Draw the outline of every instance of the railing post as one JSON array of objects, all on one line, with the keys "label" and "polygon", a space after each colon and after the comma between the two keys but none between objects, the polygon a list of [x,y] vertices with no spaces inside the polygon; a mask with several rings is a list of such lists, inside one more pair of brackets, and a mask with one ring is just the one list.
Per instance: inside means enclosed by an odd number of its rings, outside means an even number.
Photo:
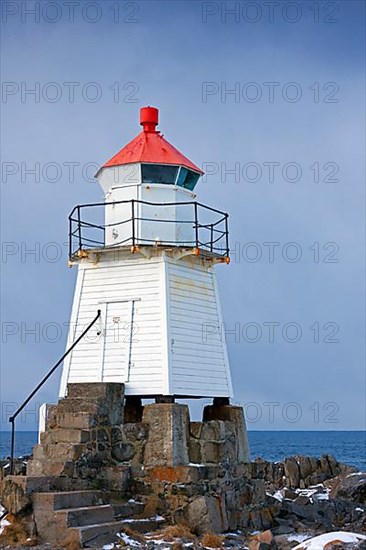
[{"label": "railing post", "polygon": [[133,250],[135,247],[135,200],[133,199],[131,200],[132,214],[132,244]]},{"label": "railing post", "polygon": [[225,217],[225,226],[226,244],[226,257],[229,257],[229,241],[228,224],[228,214],[226,214]]},{"label": "railing post", "polygon": [[82,248],[82,243],[81,226],[80,210],[80,206],[77,207],[78,217],[78,231],[79,249],[80,251]]},{"label": "railing post", "polygon": [[15,419],[13,416],[9,418],[9,422],[11,423],[11,443],[10,462],[10,475],[13,475],[14,471],[14,453],[15,433]]},{"label": "railing post", "polygon": [[210,250],[212,253],[213,249],[213,224],[211,224],[211,228],[210,237],[211,238],[210,243]]},{"label": "railing post", "polygon": [[71,261],[72,253],[72,220],[70,215],[69,217],[69,258]]},{"label": "railing post", "polygon": [[198,207],[197,202],[194,202],[195,220],[195,233],[196,249],[200,248],[199,247],[199,242],[198,223]]}]

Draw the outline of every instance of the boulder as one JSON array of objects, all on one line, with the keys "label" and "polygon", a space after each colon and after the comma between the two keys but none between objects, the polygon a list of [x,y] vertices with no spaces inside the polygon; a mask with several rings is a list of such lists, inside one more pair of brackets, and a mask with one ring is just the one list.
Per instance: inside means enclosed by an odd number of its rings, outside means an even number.
[{"label": "boulder", "polygon": [[350,474],[345,477],[340,477],[334,485],[331,491],[331,498],[338,498],[362,504],[366,504],[366,473],[359,472],[357,473]]},{"label": "boulder", "polygon": [[310,458],[308,457],[303,456],[299,456],[297,460],[299,468],[300,474],[300,478],[305,480],[308,477],[312,474],[313,470],[312,464]]},{"label": "boulder", "polygon": [[287,459],[286,459],[284,463],[284,469],[285,475],[291,488],[297,488],[299,487],[300,477],[300,471],[299,466],[296,459],[291,457]]},{"label": "boulder", "polygon": [[253,536],[253,537],[249,544],[249,550],[273,550],[277,549],[277,545],[274,538],[272,533],[270,530],[266,530]]},{"label": "boulder", "polygon": [[225,531],[228,527],[228,522],[226,516],[225,506],[223,500],[206,494],[195,499],[188,505],[188,523],[191,531],[198,535],[209,532],[218,533]]}]

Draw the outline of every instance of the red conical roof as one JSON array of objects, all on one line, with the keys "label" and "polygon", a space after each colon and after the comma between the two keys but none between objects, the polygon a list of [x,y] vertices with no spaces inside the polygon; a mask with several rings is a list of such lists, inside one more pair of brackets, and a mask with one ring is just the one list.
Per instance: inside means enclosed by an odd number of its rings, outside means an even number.
[{"label": "red conical roof", "polygon": [[155,130],[158,123],[158,109],[151,107],[145,107],[140,110],[140,123],[143,127],[143,131],[109,160],[101,168],[136,163],[150,163],[159,164],[180,165],[203,174],[202,170],[195,165],[164,138],[160,133]]}]

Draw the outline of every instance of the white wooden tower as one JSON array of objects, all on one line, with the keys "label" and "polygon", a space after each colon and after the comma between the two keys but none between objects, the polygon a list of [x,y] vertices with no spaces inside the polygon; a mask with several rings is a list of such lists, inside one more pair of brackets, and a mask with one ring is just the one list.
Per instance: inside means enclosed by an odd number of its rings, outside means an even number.
[{"label": "white wooden tower", "polygon": [[60,392],[61,397],[65,395],[67,383],[96,382],[120,382],[125,384],[127,396],[152,397],[232,397],[232,386],[226,346],[222,336],[222,316],[214,268],[216,263],[229,262],[227,214],[197,203],[194,190],[202,171],[170,144],[156,129],[158,122],[158,109],[151,107],[141,108],[140,119],[143,130],[139,135],[100,168],[96,175],[105,195],[105,203],[76,206],[70,217],[70,263],[79,266],[72,310],[68,346],[77,338],[100,309],[100,320],[64,361]]}]

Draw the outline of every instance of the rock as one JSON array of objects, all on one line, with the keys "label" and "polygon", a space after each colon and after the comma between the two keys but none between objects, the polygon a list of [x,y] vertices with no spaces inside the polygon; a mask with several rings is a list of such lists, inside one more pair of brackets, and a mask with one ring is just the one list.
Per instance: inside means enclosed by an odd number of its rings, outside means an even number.
[{"label": "rock", "polygon": [[258,535],[257,538],[260,542],[263,542],[269,544],[271,543],[273,539],[273,535],[271,531],[270,530],[266,530]]},{"label": "rock", "polygon": [[294,500],[298,497],[298,494],[294,491],[290,489],[286,488],[281,492],[283,493],[283,497],[287,499]]},{"label": "rock", "polygon": [[267,530],[253,536],[253,537],[249,544],[249,550],[274,550],[278,547],[271,531]]},{"label": "rock", "polygon": [[318,518],[319,506],[316,502],[315,504],[309,505],[308,504],[304,505],[297,504],[293,501],[283,501],[283,504],[281,513],[289,513],[294,515],[302,519],[313,521],[322,520],[323,517]]},{"label": "rock", "polygon": [[198,535],[201,535],[208,532],[219,533],[225,531],[227,528],[227,521],[224,520],[223,508],[223,504],[221,501],[221,506],[218,498],[206,495],[207,496],[202,496],[195,499],[188,505],[188,524],[192,532]]},{"label": "rock", "polygon": [[309,498],[303,495],[299,495],[301,496],[297,496],[297,497],[294,501],[294,503],[298,505],[303,506],[310,504],[311,502]]},{"label": "rock", "polygon": [[217,464],[220,462],[221,452],[221,444],[217,441],[204,441],[201,448],[202,458],[202,463],[207,464]]},{"label": "rock", "polygon": [[232,422],[235,433],[235,454],[236,452],[235,462],[239,464],[249,462],[249,447],[247,437],[247,433],[243,408],[238,406],[217,404],[205,406],[203,414],[204,425],[206,421],[218,420],[227,423]]},{"label": "rock", "polygon": [[333,498],[339,498],[362,504],[366,504],[366,473],[358,472],[360,473],[350,474],[343,478],[339,478],[338,482],[335,483],[331,491],[330,496]]},{"label": "rock", "polygon": [[202,457],[201,446],[200,442],[195,439],[192,436],[189,441],[189,459],[191,463],[200,464],[202,463]]},{"label": "rock", "polygon": [[313,473],[313,468],[312,463],[309,457],[299,456],[298,458],[298,462],[300,473],[300,477],[304,480]]},{"label": "rock", "polygon": [[282,525],[272,528],[273,534],[277,536],[277,535],[290,534],[295,532],[295,529],[289,525]]},{"label": "rock", "polygon": [[320,468],[322,473],[326,474],[327,477],[331,477],[332,475],[331,467],[330,466],[327,455],[323,455],[320,460]]},{"label": "rock", "polygon": [[[27,463],[30,458],[29,455],[21,458],[14,458],[13,463],[13,475],[25,475],[26,473]],[[1,460],[0,463],[0,479],[4,478],[5,476],[10,475],[10,457],[9,459]]]},{"label": "rock", "polygon": [[299,487],[300,477],[300,471],[299,466],[295,458],[289,458],[285,460],[284,465],[284,469],[285,475],[288,480],[289,484],[291,488],[295,488]]},{"label": "rock", "polygon": [[37,491],[45,491],[49,490],[49,483],[47,478],[28,478],[25,476],[7,476],[2,483],[1,499],[1,503],[8,512],[15,515],[22,514],[32,507],[32,494]]},{"label": "rock", "polygon": [[255,479],[257,480],[251,480],[250,484],[252,488],[251,504],[256,504],[264,502],[266,497],[265,488],[265,481],[260,479]]},{"label": "rock", "polygon": [[297,541],[288,541],[288,536],[286,535],[276,535],[275,540],[279,549],[284,550],[290,550],[295,547],[298,543]]},{"label": "rock", "polygon": [[332,455],[327,455],[328,462],[330,467],[332,477],[340,474],[341,470],[339,463],[336,460]]},{"label": "rock", "polygon": [[123,462],[128,461],[132,459],[135,453],[135,450],[133,445],[129,443],[121,442],[112,447],[112,457],[119,462]]},{"label": "rock", "polygon": [[252,510],[254,511],[250,511],[249,514],[250,526],[256,530],[261,530],[262,528],[262,520],[261,516],[260,511],[256,510]]}]

